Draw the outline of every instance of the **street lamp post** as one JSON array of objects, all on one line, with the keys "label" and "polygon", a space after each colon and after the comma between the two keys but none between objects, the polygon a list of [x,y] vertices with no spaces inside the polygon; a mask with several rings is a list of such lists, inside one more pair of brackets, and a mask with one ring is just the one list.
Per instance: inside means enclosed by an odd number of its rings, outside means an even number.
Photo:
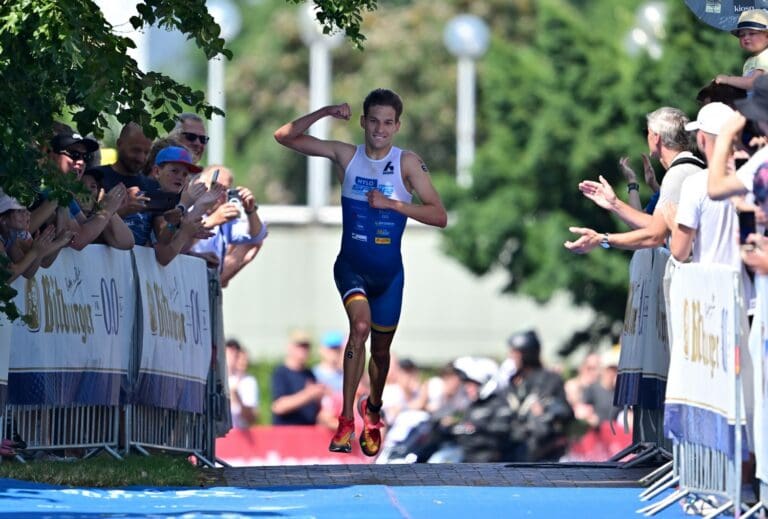
[{"label": "street lamp post", "polygon": [[483,20],[476,16],[464,14],[457,16],[450,20],[444,31],[444,42],[449,51],[457,58],[457,107],[456,130],[456,175],[457,183],[464,188],[472,185],[472,174],[471,170],[474,159],[475,113],[475,61],[485,53],[489,44],[490,36],[488,27]]},{"label": "street lamp post", "polygon": [[625,46],[629,55],[636,56],[643,49],[652,59],[657,60],[661,58],[663,51],[661,43],[666,35],[664,27],[667,13],[667,6],[663,2],[655,1],[650,1],[641,5],[638,9],[635,16],[635,24],[627,35],[625,42]]},{"label": "street lamp post", "polygon": [[[237,7],[230,0],[207,0],[207,9],[221,29],[221,37],[226,40],[233,38],[237,35],[241,27],[241,18]],[[208,60],[208,76],[207,81],[208,103],[225,111],[225,69],[224,56],[218,55]],[[212,164],[223,164],[225,152],[225,121],[223,116],[214,114],[210,120],[208,130],[210,142],[207,148],[207,163]]]},{"label": "street lamp post", "polygon": [[[339,32],[329,35],[324,34],[322,26],[318,21],[315,14],[316,7],[313,2],[309,2],[300,8],[299,15],[299,25],[302,40],[309,49],[309,111],[311,112],[329,104],[331,95],[331,71],[332,67],[330,51],[340,45],[343,40],[343,35]],[[320,208],[328,204],[330,193],[330,172],[331,164],[327,159],[320,157],[308,157],[307,170],[307,196],[308,204],[316,219]],[[328,139],[329,126],[327,118],[322,118],[310,127],[309,134],[319,139]]]}]

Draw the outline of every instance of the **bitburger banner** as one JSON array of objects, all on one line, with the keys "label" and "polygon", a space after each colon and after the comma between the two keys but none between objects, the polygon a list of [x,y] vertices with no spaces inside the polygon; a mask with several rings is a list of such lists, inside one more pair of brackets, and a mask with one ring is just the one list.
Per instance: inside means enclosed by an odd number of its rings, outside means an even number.
[{"label": "bitburger banner", "polygon": [[[121,390],[126,384],[135,316],[134,280],[130,252],[117,250],[103,245],[91,245],[79,252],[69,249],[62,250],[50,268],[40,268],[32,279],[18,278],[12,285],[18,293],[14,301],[25,318],[16,320],[10,327],[10,354],[8,371],[9,403],[19,405],[116,405],[121,403]],[[3,364],[0,359],[0,380]]]},{"label": "bitburger banner", "polygon": [[136,261],[141,307],[141,336],[139,370],[134,403],[199,413],[203,411],[205,388],[212,353],[207,276],[204,260],[195,257],[179,255],[165,267],[158,264],[153,248],[135,247],[134,252]]},{"label": "bitburger banner", "polygon": [[674,271],[670,289],[670,306],[673,342],[665,401],[665,434],[676,441],[697,444],[722,452],[732,459],[734,454],[734,438],[736,418],[736,343],[739,318],[736,305],[740,273],[726,265],[682,264]]}]

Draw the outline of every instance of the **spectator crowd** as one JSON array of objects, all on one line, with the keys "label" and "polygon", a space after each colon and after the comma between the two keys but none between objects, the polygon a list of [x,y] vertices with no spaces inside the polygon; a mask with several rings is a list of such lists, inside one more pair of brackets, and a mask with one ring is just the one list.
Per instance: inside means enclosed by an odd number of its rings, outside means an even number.
[{"label": "spectator crowd", "polygon": [[50,140],[41,146],[46,159],[57,173],[65,176],[63,184],[70,187],[71,201],[65,205],[45,186],[39,186],[35,200],[28,207],[0,190],[0,253],[7,257],[11,282],[20,276],[32,277],[39,267],[49,267],[64,247],[80,250],[93,243],[126,250],[139,246],[152,248],[159,263],[165,266],[181,253],[204,258],[209,267],[218,269],[222,285],[226,286],[233,276],[254,258],[267,234],[267,226],[259,219],[258,206],[250,189],[234,185],[233,173],[222,165],[213,165],[203,168],[199,164],[208,141],[203,120],[196,115],[184,113],[178,117],[175,129],[167,136],[152,142],[137,123],[128,123],[122,128],[116,143],[116,161],[112,164],[100,164],[100,145],[96,140],[79,134],[66,124],[58,123],[54,126]]},{"label": "spectator crowd", "polygon": [[[600,354],[593,352],[586,355],[575,376],[564,383],[561,370],[544,368],[538,334],[533,330],[513,334],[508,338],[505,359],[501,362],[489,357],[461,356],[436,369],[417,365],[412,359],[393,356],[384,392],[385,441],[377,463],[421,462],[556,461],[566,456],[581,459],[598,456],[604,459],[627,445],[594,445],[594,438],[587,446],[579,445],[580,438],[588,431],[596,435],[600,429],[618,427],[621,410],[612,405],[618,358],[618,345]],[[317,434],[330,435],[336,430],[342,402],[342,358],[346,337],[336,330],[321,334],[317,351],[313,351],[313,338],[302,330],[289,334],[284,360],[271,370],[268,384],[262,393],[247,368],[247,356],[237,340],[231,338],[227,344],[233,424],[244,429],[260,424],[275,426],[316,426]],[[259,394],[272,415],[259,417]],[[356,397],[367,395],[368,382],[365,376]]]}]

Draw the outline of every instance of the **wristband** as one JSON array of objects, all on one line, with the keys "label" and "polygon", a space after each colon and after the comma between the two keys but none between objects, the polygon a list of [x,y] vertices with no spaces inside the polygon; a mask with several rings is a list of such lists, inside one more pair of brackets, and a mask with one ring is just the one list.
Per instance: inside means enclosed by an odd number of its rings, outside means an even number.
[{"label": "wristband", "polygon": [[627,191],[630,192],[633,190],[639,191],[639,183],[635,182],[632,182],[627,184]]},{"label": "wristband", "polygon": [[253,208],[249,211],[247,210],[244,212],[248,215],[250,215],[257,211],[259,207],[258,204],[254,204]]}]

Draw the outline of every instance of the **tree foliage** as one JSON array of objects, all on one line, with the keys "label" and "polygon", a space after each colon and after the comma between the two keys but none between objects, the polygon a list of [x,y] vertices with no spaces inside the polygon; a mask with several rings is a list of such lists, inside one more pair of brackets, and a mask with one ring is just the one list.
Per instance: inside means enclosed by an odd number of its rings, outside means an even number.
[{"label": "tree foliage", "polygon": [[[669,13],[662,59],[655,61],[646,56],[631,58],[623,47],[624,36],[632,26],[637,2],[618,0],[591,2],[559,0],[539,0],[531,3],[532,22],[525,40],[509,44],[496,38],[482,68],[480,126],[484,129],[477,155],[472,189],[456,192],[451,201],[458,223],[447,231],[446,250],[479,276],[498,266],[509,272],[507,290],[528,294],[544,302],[560,289],[569,291],[577,303],[588,304],[598,311],[598,325],[622,318],[626,300],[628,253],[598,250],[584,256],[571,255],[562,245],[571,236],[568,226],[589,226],[604,232],[620,232],[628,229],[578,193],[578,181],[603,173],[622,195],[625,184],[616,164],[621,155],[632,155],[634,166],[640,171],[639,153],[645,152],[645,114],[661,106],[677,106],[695,118],[697,91],[719,72],[738,73],[742,57],[734,37],[703,25],[679,2],[668,2]],[[643,186],[645,199],[651,193]]]},{"label": "tree foliage", "polygon": [[[0,187],[26,200],[38,188],[46,170],[39,165],[40,149],[37,143],[45,143],[51,137],[54,119],[71,120],[81,133],[101,136],[112,115],[121,123],[134,121],[144,126],[149,135],[156,136],[158,127],[170,130],[174,124],[173,117],[187,105],[209,117],[216,109],[204,103],[204,92],[189,88],[160,73],[141,71],[126,51],[136,46],[130,39],[116,33],[95,4],[89,0],[62,2],[51,0],[22,0],[0,4],[0,80],[7,86],[0,100],[1,147],[8,151],[0,163]],[[148,22],[177,28],[194,38],[206,55],[224,54],[231,55],[218,35],[218,28],[204,7],[204,0],[148,0],[137,5],[138,14],[130,20],[137,29]],[[45,182],[56,185],[60,182],[56,175],[46,175]]]},{"label": "tree foliage", "polygon": [[[42,159],[42,146],[51,138],[54,120],[70,120],[80,133],[101,136],[113,116],[120,123],[133,121],[142,125],[149,136],[156,136],[159,128],[169,132],[174,126],[174,116],[183,111],[191,109],[208,117],[222,110],[205,103],[205,94],[158,72],[141,70],[127,52],[136,45],[108,23],[99,7],[92,0],[16,0],[11,2],[0,2],[0,81],[5,86],[0,101],[0,188],[26,202],[30,201],[43,183],[62,199],[68,198],[68,180],[50,170]],[[136,14],[129,20],[132,27],[137,29],[153,24],[168,29],[175,29],[192,39],[207,59],[220,54],[230,58],[232,54],[220,36],[220,29],[206,10],[205,0],[144,0],[136,5]],[[360,46],[364,38],[359,32],[360,10],[374,8],[376,2],[368,0],[321,0],[317,16],[331,28],[348,29],[353,41]],[[12,293],[0,278],[0,302],[9,301]]]},{"label": "tree foliage", "polygon": [[[324,33],[329,34],[338,30],[343,30],[348,38],[356,48],[362,50],[365,37],[360,30],[363,19],[363,12],[368,11],[375,11],[377,7],[377,0],[313,0],[317,7],[316,12],[317,19],[324,27]],[[296,4],[301,3],[305,0],[287,0]]]}]

